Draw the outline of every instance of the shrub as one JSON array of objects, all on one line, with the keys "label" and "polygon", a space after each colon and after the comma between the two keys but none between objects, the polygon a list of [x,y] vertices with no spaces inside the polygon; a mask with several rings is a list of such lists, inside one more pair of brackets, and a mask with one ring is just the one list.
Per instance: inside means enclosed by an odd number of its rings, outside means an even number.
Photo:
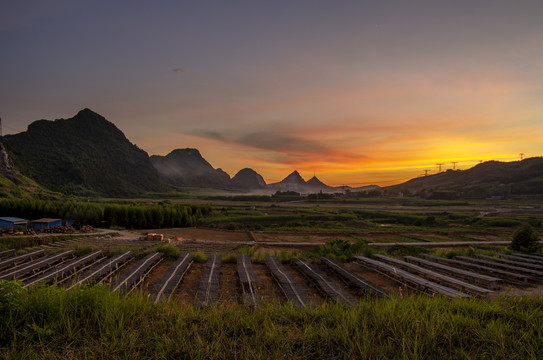
[{"label": "shrub", "polygon": [[427,216],[427,218],[425,220],[426,224],[430,226],[434,226],[436,223],[436,217],[434,216]]},{"label": "shrub", "polygon": [[410,246],[397,244],[388,248],[386,251],[389,255],[396,256],[416,256],[422,253],[426,253],[430,252],[429,249],[424,248],[419,246]]},{"label": "shrub", "polygon": [[155,247],[155,251],[163,253],[163,254],[165,258],[174,259],[178,258],[180,255],[180,250],[176,247],[172,245],[164,243],[160,243],[162,244],[157,244]]},{"label": "shrub", "polygon": [[236,264],[237,262],[237,254],[235,253],[221,253],[220,256],[221,256],[221,260],[223,264]]},{"label": "shrub", "polygon": [[204,263],[208,261],[207,257],[204,253],[200,252],[195,252],[194,254],[193,261],[197,262],[198,263]]},{"label": "shrub", "polygon": [[539,243],[539,238],[537,234],[529,224],[525,224],[520,230],[515,233],[512,241],[510,247],[513,250],[523,252],[536,252],[541,246]]},{"label": "shrub", "polygon": [[327,257],[337,261],[344,262],[354,255],[354,251],[353,246],[350,241],[343,239],[337,239],[327,242],[323,245],[319,246],[316,250],[317,255]]}]

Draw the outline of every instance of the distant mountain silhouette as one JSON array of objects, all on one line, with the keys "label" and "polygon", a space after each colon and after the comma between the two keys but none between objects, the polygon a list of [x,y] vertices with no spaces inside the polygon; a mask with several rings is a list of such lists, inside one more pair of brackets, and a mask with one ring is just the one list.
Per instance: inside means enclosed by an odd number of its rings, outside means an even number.
[{"label": "distant mountain silhouette", "polygon": [[31,196],[38,193],[45,196],[55,196],[54,192],[87,196],[133,196],[165,190],[168,184],[178,187],[189,186],[208,188],[245,190],[268,189],[282,191],[294,191],[306,194],[320,192],[366,191],[373,190],[393,195],[404,194],[435,198],[482,198],[492,196],[543,194],[543,157],[528,158],[521,161],[508,162],[488,161],[467,170],[450,170],[437,174],[413,179],[401,184],[383,188],[373,185],[361,188],[331,187],[325,184],[315,176],[306,182],[298,172],[294,171],[281,181],[268,185],[256,171],[248,168],[242,169],[232,178],[220,168],[216,169],[202,157],[198,149],[177,149],[165,156],[151,156],[131,143],[115,125],[89,109],[83,109],[70,119],[38,120],[29,125],[27,131],[17,134],[0,137],[0,196]]},{"label": "distant mountain silhouette", "polygon": [[292,171],[286,178],[279,182],[268,185],[269,188],[281,191],[294,191],[302,193],[314,193],[322,191],[323,192],[333,192],[338,190],[327,185],[322,182],[315,176],[306,182],[297,171]]},{"label": "distant mountain silhouette", "polygon": [[300,192],[305,189],[306,182],[297,171],[294,171],[281,181],[276,183],[269,184],[270,188],[282,191],[295,191]]},{"label": "distant mountain silhouette", "polygon": [[214,169],[209,162],[205,160],[197,149],[185,148],[187,149],[178,149],[174,150],[165,156],[152,155],[150,159],[153,165],[156,169],[162,181],[167,184],[178,186],[187,186],[217,188],[225,189],[230,187],[230,176],[221,169]]},{"label": "distant mountain silhouette", "polygon": [[314,175],[311,179],[306,182],[306,188],[309,189],[313,190],[315,192],[320,192],[318,191],[327,192],[334,190],[334,188],[329,186],[325,184],[315,176]]},{"label": "distant mountain silhouette", "polygon": [[468,197],[482,198],[492,196],[501,196],[527,194],[543,194],[543,157],[526,158],[522,161],[506,162],[490,161],[479,164],[467,170],[448,170],[441,173],[413,179],[401,184],[387,187],[382,189],[387,193],[419,194],[423,196],[438,197]]},{"label": "distant mountain silhouette", "polygon": [[149,159],[148,154],[130,142],[116,126],[101,116],[88,109],[84,109],[72,118],[52,121],[44,120],[35,121],[29,125],[27,131],[17,134],[4,136],[0,139],[13,161],[22,173],[44,186],[54,191],[82,195],[128,196],[160,190],[159,178]]},{"label": "distant mountain silhouette", "polygon": [[264,189],[268,187],[262,176],[252,169],[248,168],[245,168],[241,170],[232,178],[231,183],[232,188],[236,189],[251,190],[260,189]]}]

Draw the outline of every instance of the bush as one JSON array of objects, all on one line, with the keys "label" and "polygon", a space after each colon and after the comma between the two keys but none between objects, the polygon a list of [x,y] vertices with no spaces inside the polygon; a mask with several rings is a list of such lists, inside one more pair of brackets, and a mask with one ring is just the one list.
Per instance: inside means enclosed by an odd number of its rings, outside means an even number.
[{"label": "bush", "polygon": [[197,262],[198,263],[203,263],[207,262],[208,258],[207,257],[204,253],[200,252],[195,252],[193,257],[193,261]]},{"label": "bush", "polygon": [[389,255],[396,256],[416,256],[422,253],[427,253],[431,251],[429,249],[418,246],[412,246],[396,244],[388,248],[386,251]]},{"label": "bush", "polygon": [[172,259],[177,259],[180,255],[180,250],[176,247],[170,244],[164,243],[160,243],[162,244],[157,244],[155,247],[155,251],[160,252],[164,255],[165,258]]},{"label": "bush", "polygon": [[514,219],[500,218],[484,218],[480,223],[485,226],[496,227],[514,227],[521,226],[523,222]]},{"label": "bush", "polygon": [[337,261],[344,262],[353,255],[351,243],[347,240],[341,239],[336,239],[325,243],[317,248],[317,252],[318,256],[322,256],[330,258]]},{"label": "bush", "polygon": [[529,224],[525,224],[520,230],[516,232],[511,243],[510,248],[513,250],[523,252],[535,252],[539,250],[541,246],[539,243],[539,238],[537,234]]}]

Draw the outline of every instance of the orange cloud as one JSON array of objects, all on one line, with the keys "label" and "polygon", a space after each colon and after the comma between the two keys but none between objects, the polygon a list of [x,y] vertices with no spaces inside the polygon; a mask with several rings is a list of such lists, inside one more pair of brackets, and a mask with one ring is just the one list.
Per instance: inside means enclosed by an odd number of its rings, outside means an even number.
[{"label": "orange cloud", "polygon": [[[543,106],[524,94],[531,91],[529,86],[494,69],[475,73],[467,71],[462,74],[441,69],[409,75],[392,76],[377,83],[366,83],[344,87],[334,84],[327,88],[319,88],[298,96],[277,95],[265,100],[256,98],[184,111],[183,116],[191,119],[190,125],[185,124],[177,134],[179,147],[196,147],[216,167],[221,167],[232,175],[243,167],[251,167],[263,175],[268,182],[280,180],[292,170],[320,173],[333,184],[351,183],[389,183],[420,175],[424,169],[436,170],[436,163],[446,162],[452,168],[452,161],[459,161],[458,166],[472,166],[480,160],[500,159],[513,159],[521,152],[539,155],[543,129],[540,119]],[[170,152],[172,141],[162,141],[170,146],[163,153]],[[174,139],[171,131],[167,136]]]}]

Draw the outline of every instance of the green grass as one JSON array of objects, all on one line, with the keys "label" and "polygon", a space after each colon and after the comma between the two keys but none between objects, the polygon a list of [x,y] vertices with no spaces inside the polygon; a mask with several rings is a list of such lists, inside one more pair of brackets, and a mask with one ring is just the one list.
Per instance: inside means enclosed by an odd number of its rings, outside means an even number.
[{"label": "green grass", "polygon": [[[254,231],[282,231],[303,233],[322,232],[351,232],[370,231],[393,232],[420,231],[438,232],[479,231],[491,230],[499,232],[510,231],[520,227],[524,223],[528,222],[535,228],[541,228],[543,221],[542,214],[526,214],[501,212],[499,216],[482,216],[480,211],[493,209],[490,204],[476,203],[473,208],[467,209],[467,203],[460,201],[427,200],[412,198],[362,199],[371,203],[330,203],[264,204],[254,205],[248,204],[220,205],[214,203],[212,215],[200,220],[199,225],[219,229]],[[511,206],[517,206],[516,203],[500,203],[496,208]],[[445,207],[445,211],[436,207]],[[374,205],[371,201],[378,201]]]},{"label": "green grass", "polygon": [[154,307],[142,293],[123,297],[110,292],[103,286],[66,291],[55,287],[42,287],[27,291],[11,283],[3,283],[0,287],[0,357],[12,359],[54,359],[77,358],[138,359],[230,359],[234,358],[257,359],[337,359],[382,358],[431,359],[442,358],[469,359],[475,358],[538,359],[543,352],[543,297],[505,297],[489,301],[476,299],[456,300],[428,296],[377,300],[370,298],[361,301],[359,306],[347,310],[331,302],[321,306],[299,309],[290,305],[266,304],[253,309],[237,305],[224,305],[198,310],[191,305],[172,301]]}]

